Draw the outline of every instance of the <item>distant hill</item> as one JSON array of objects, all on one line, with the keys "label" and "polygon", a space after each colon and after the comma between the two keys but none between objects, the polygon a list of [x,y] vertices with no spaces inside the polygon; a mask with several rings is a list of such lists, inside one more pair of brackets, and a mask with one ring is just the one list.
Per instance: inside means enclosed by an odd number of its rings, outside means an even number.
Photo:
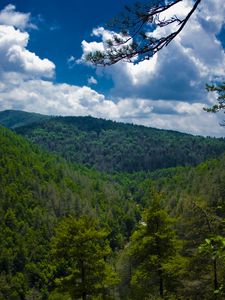
[{"label": "distant hill", "polygon": [[225,139],[196,136],[169,130],[164,130],[129,124],[119,123],[107,120],[90,117],[52,117],[28,112],[8,110],[0,113],[0,124],[13,129],[33,142],[38,144],[48,151],[58,154],[65,158],[68,162],[83,164],[89,167],[93,167],[99,171],[110,172],[128,172],[151,171],[180,166],[194,166],[210,158],[214,158],[225,152]]},{"label": "distant hill", "polygon": [[36,122],[40,122],[47,119],[51,118],[50,116],[38,114],[39,113],[30,113],[22,111],[16,110],[7,110],[3,111],[0,111],[0,124],[8,128],[12,128],[11,129],[22,126],[30,124]]},{"label": "distant hill", "polygon": [[[66,214],[71,213],[81,214],[87,212],[94,214],[101,214],[101,208],[107,211],[107,206],[111,210],[113,203],[121,205],[122,193],[122,189],[115,183],[111,182],[108,176],[75,164],[69,164],[62,158],[42,150],[36,145],[32,143],[8,129],[0,126],[0,139],[1,143],[0,152],[0,191],[1,197],[0,206],[5,201],[10,205],[17,207],[17,199],[23,199],[26,208],[31,208],[37,204],[46,209],[56,217],[60,217]],[[105,201],[106,198],[108,202],[104,204],[100,201]],[[98,212],[95,210],[98,205]]]},{"label": "distant hill", "polygon": [[192,166],[202,162],[207,159],[216,157],[225,151],[225,140],[215,138],[196,136],[191,135],[169,130],[163,130],[141,126],[120,123],[89,117],[53,117],[50,119],[15,128],[16,132],[26,137],[49,151],[59,154],[69,161],[84,164],[89,167],[93,167],[100,171],[109,172],[127,172],[148,171],[179,166]]},{"label": "distant hill", "polygon": [[[50,216],[50,222],[54,222],[65,215],[70,214],[80,215],[85,214],[90,214],[100,218],[106,225],[109,220],[112,236],[112,241],[116,240],[113,224],[117,217],[116,230],[125,226],[118,221],[128,210],[128,205],[133,205],[131,200],[127,203],[122,187],[108,176],[75,164],[71,165],[67,163],[64,159],[42,150],[36,145],[19,136],[8,129],[0,126],[0,141],[1,141],[0,154],[0,221],[4,214],[4,210],[10,208],[16,211],[17,216],[32,225],[32,220],[29,220],[29,214],[32,210],[37,208],[42,210],[42,214]],[[106,213],[110,219],[105,218]]]}]

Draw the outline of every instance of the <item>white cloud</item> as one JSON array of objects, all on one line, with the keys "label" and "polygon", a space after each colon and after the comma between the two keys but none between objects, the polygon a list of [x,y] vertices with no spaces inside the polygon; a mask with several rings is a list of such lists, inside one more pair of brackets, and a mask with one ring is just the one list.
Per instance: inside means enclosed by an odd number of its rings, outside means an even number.
[{"label": "white cloud", "polygon": [[36,25],[32,24],[30,21],[30,13],[24,13],[18,12],[14,9],[16,9],[15,5],[10,4],[0,11],[0,24],[2,25],[6,25],[13,26],[20,29],[24,30],[26,28],[31,28],[35,29],[37,28]]},{"label": "white cloud", "polygon": [[15,6],[10,4],[0,12],[0,58],[1,56],[0,65],[0,76],[5,76],[4,72],[18,72],[22,76],[26,77],[26,79],[37,77],[43,77],[50,78],[54,76],[55,67],[54,63],[47,59],[43,59],[39,58],[36,54],[28,50],[28,45],[29,37],[29,33],[21,30],[31,26],[29,21],[30,17],[30,13],[26,14],[15,11]]},{"label": "white cloud", "polygon": [[125,74],[129,74],[129,78],[132,85],[133,86],[137,86],[144,85],[149,82],[149,81],[154,75],[156,71],[157,73],[157,58],[158,54],[157,54],[149,60],[143,61],[137,64],[133,64],[127,63],[123,64],[123,71],[125,71]]},{"label": "white cloud", "polygon": [[107,115],[112,118],[113,116],[112,108],[115,108],[115,104],[112,101],[105,99],[104,95],[100,94],[86,86],[82,87],[65,84],[55,84],[49,81],[40,80],[37,79],[25,81],[18,77],[14,76],[14,80],[13,83],[5,83],[0,86],[0,105],[1,109],[21,109],[29,111],[34,111],[46,114],[61,115],[87,115],[91,114],[95,116],[102,117]]},{"label": "white cloud", "polygon": [[[199,8],[192,16],[179,36],[167,47],[161,51],[151,59],[134,64],[123,62],[118,63],[100,72],[113,78],[114,86],[111,92],[116,102],[120,120],[128,120],[135,123],[149,125],[164,128],[173,129],[200,134],[224,135],[224,130],[218,126],[219,120],[221,121],[221,116],[207,114],[202,110],[203,106],[212,105],[216,99],[215,95],[207,95],[205,88],[205,83],[209,82],[214,78],[224,78],[225,74],[225,54],[221,44],[217,36],[223,24],[225,12],[224,0],[206,0],[200,4]],[[100,41],[82,42],[83,59],[88,52],[99,50],[101,51],[106,49],[106,42],[114,33],[101,27],[93,30],[92,35],[100,39]],[[180,18],[184,17],[190,10],[193,4],[192,0],[184,0],[171,9],[166,11],[161,17],[166,19],[176,14]],[[160,36],[168,34],[170,30],[176,30],[176,24],[171,24],[170,26],[156,29],[153,33],[154,36]]]},{"label": "white cloud", "polygon": [[76,64],[76,59],[72,54],[67,60],[67,64],[70,69],[74,68]]},{"label": "white cloud", "polygon": [[189,133],[196,135],[213,136],[219,137],[224,136],[224,128],[219,126],[218,123],[221,122],[221,118],[218,117],[218,115],[207,115],[203,112],[197,116],[192,114],[184,116],[180,116],[175,114],[173,115],[166,114],[164,115],[156,114],[152,114],[151,118],[146,118],[141,120],[141,122],[134,122],[138,124],[159,128],[168,129]]},{"label": "white cloud", "polygon": [[[91,53],[89,52],[94,52],[101,51],[99,52],[107,51],[109,47],[108,45],[108,41],[116,39],[115,38],[115,37],[125,42],[119,46],[115,47],[115,51],[117,52],[118,48],[125,46],[123,45],[131,44],[132,42],[132,38],[125,37],[125,39],[121,34],[111,31],[107,30],[103,27],[97,27],[99,28],[94,28],[91,35],[93,37],[99,38],[102,40],[99,42],[94,41],[92,42],[88,42],[84,40],[82,41],[81,45],[83,52],[83,54],[81,58],[77,60],[77,63],[85,63],[91,65],[90,63],[85,60],[86,54]],[[111,47],[110,51],[112,52],[113,51],[113,47]]]},{"label": "white cloud", "polygon": [[54,74],[55,66],[52,62],[47,59],[41,59],[35,54],[26,49],[28,44],[29,36],[28,32],[21,32],[20,30],[8,25],[0,25],[0,55],[1,59],[0,66],[0,72],[19,72],[25,76],[35,76],[52,77]]},{"label": "white cloud", "polygon": [[101,42],[86,42],[84,39],[81,44],[82,49],[83,53],[82,57],[81,58],[76,60],[76,63],[81,64],[85,62],[85,63],[90,65],[91,67],[91,64],[86,62],[85,61],[85,57],[87,53],[98,51],[104,51],[104,44]]},{"label": "white cloud", "polygon": [[193,104],[175,101],[170,102],[163,100],[158,101],[135,98],[120,98],[116,103],[86,86],[80,87],[67,84],[55,84],[49,81],[37,79],[25,81],[17,74],[11,74],[10,78],[14,78],[9,85],[6,77],[0,86],[0,109],[19,109],[27,111],[53,115],[73,115],[75,116],[86,115],[119,121],[167,129],[171,129],[190,133],[216,136],[220,136],[224,135],[224,129],[218,126],[221,116],[213,114],[213,115],[205,113],[202,109],[202,104],[198,103]]},{"label": "white cloud", "polygon": [[[191,101],[205,101],[206,95],[204,91],[204,85],[214,77],[221,78],[225,76],[225,54],[220,42],[218,41],[217,36],[224,21],[225,9],[224,0],[206,0],[200,4],[200,10],[195,11],[188,23],[179,36],[166,48],[159,52],[157,56],[148,61],[144,61],[137,64],[120,63],[106,69],[105,73],[110,75],[114,82],[113,94],[120,97],[133,96],[158,100],[159,98]],[[101,27],[93,30],[93,35],[102,39],[99,43],[82,41],[83,57],[90,51],[105,49],[105,41],[113,34]],[[163,14],[160,18],[167,18],[175,14],[179,17],[184,17],[191,8],[194,3],[190,0],[184,0]],[[156,36],[168,34],[169,30],[176,29],[176,24],[171,24],[170,26],[156,29],[152,34]]]},{"label": "white cloud", "polygon": [[[190,25],[188,30],[168,48],[161,52],[149,61],[145,61],[135,65],[124,63],[117,64],[106,71],[113,78],[115,85],[113,92],[114,97],[107,97],[86,86],[81,87],[67,84],[57,84],[50,81],[43,80],[44,76],[50,79],[54,76],[55,66],[48,58],[42,59],[36,54],[31,52],[28,46],[29,34],[23,30],[28,27],[30,14],[17,13],[14,6],[8,6],[0,12],[0,58],[0,109],[19,109],[53,115],[91,115],[97,117],[167,129],[172,129],[196,134],[213,135],[219,136],[224,135],[223,129],[218,126],[221,116],[206,114],[202,109],[203,93],[200,87],[204,86],[204,80],[215,75],[222,76],[225,68],[223,60],[224,56],[221,46],[215,36],[223,19],[212,15],[209,23],[213,25],[208,35],[205,29],[205,25],[197,22],[196,17]],[[106,42],[111,33],[101,27],[93,31],[93,35],[102,39],[100,42],[82,42],[83,55],[90,51],[104,49]],[[220,13],[211,0],[207,0],[210,5],[206,7],[209,11]],[[73,65],[77,62],[75,57],[71,55],[68,59],[68,64]],[[88,78],[88,84],[96,84],[97,80],[92,76]],[[206,94],[204,101],[212,104],[211,99]],[[10,17],[6,22],[3,17],[8,13]]]},{"label": "white cloud", "polygon": [[96,80],[97,79],[92,76],[91,75],[88,79],[88,84],[93,85],[93,84],[95,85],[99,82]]}]

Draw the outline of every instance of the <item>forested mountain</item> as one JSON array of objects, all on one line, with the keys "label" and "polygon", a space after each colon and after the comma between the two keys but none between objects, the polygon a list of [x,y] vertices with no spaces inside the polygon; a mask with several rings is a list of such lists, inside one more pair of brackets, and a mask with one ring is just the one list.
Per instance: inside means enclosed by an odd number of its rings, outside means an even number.
[{"label": "forested mountain", "polygon": [[[225,140],[221,139],[200,137],[173,131],[163,130],[128,124],[118,123],[90,117],[53,117],[49,119],[39,121],[37,116],[37,122],[30,124],[31,118],[28,116],[24,123],[28,122],[29,124],[19,128],[19,123],[13,122],[16,132],[24,136],[34,142],[40,145],[45,149],[60,155],[70,162],[80,163],[104,172],[125,172],[152,171],[157,169],[181,166],[195,165],[209,158],[216,157],[225,151]],[[17,119],[17,111],[13,115],[13,119]],[[1,122],[1,113],[0,115],[0,124]]]},{"label": "forested mountain", "polygon": [[[221,154],[224,150],[224,140],[191,136],[181,133],[112,122],[88,117],[53,117],[46,119],[40,115],[34,116],[34,123],[30,114],[21,114],[19,118],[11,119],[18,112],[7,112],[8,117],[2,118],[15,132],[0,126],[0,299],[7,300],[43,299],[56,300],[86,299],[101,300],[178,299],[182,300],[213,299],[222,300],[225,296],[225,229],[224,225],[225,213],[225,154]],[[114,173],[102,173],[86,166],[92,166]],[[140,172],[135,173],[134,163],[138,163]],[[169,166],[171,162],[173,168],[162,169],[161,166]],[[143,170],[141,166],[145,162],[149,168]],[[203,161],[207,156],[216,158]],[[122,170],[129,171],[128,173],[117,172]],[[154,158],[158,163],[153,166]],[[194,166],[199,160],[201,164]],[[18,135],[15,130],[24,136]],[[21,122],[26,126],[20,126]]]},{"label": "forested mountain", "polygon": [[[0,299],[76,299],[85,292],[93,299],[125,299],[133,300],[153,298],[162,299],[214,299],[215,292],[218,299],[223,299],[225,266],[223,259],[225,251],[224,227],[225,201],[225,154],[213,160],[206,161],[195,167],[181,167],[156,171],[152,173],[120,174],[110,175],[99,173],[82,166],[67,163],[64,159],[41,150],[35,145],[5,128],[0,127],[0,227]],[[93,266],[85,271],[90,273],[86,283],[91,289],[79,285],[82,270],[73,257]],[[109,258],[103,262],[102,256]],[[93,278],[99,278],[96,283]]]},{"label": "forested mountain", "polygon": [[4,126],[12,129],[18,127],[30,124],[34,122],[40,122],[44,120],[46,120],[50,118],[50,116],[38,114],[39,113],[29,113],[24,111],[14,110],[6,110],[0,112],[0,124]]}]

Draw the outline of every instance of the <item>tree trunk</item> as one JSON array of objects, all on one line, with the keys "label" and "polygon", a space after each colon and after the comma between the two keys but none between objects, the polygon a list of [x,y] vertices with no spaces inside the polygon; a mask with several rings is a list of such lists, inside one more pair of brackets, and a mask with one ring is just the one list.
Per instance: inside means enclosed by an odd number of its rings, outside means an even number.
[{"label": "tree trunk", "polygon": [[87,299],[87,296],[85,291],[83,291],[82,295],[82,299],[85,300]]},{"label": "tree trunk", "polygon": [[81,278],[83,291],[82,292],[82,300],[86,300],[87,299],[87,295],[85,285],[85,272],[84,263],[85,262],[81,261]]},{"label": "tree trunk", "polygon": [[[159,284],[159,293],[161,298],[163,298],[164,294],[163,279],[163,274],[161,266],[161,255],[160,246],[160,242],[157,236],[156,239],[157,250],[158,260],[158,268]],[[157,233],[158,231],[159,226],[158,219],[156,219]]]},{"label": "tree trunk", "polygon": [[[218,283],[217,268],[217,261],[215,258],[213,261],[214,276],[214,293],[217,289],[218,291]],[[216,300],[217,300],[217,295],[216,293],[214,297],[215,299]]]},{"label": "tree trunk", "polygon": [[163,298],[164,294],[163,279],[161,267],[160,265],[158,272],[159,278],[159,293],[161,298]]}]

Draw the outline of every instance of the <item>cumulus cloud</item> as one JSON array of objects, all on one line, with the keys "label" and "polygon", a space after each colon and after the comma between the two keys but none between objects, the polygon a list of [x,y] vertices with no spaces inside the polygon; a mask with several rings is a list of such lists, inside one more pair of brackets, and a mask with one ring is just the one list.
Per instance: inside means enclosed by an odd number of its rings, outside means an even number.
[{"label": "cumulus cloud", "polygon": [[[105,72],[111,76],[114,82],[113,94],[120,97],[133,96],[158,100],[161,98],[169,100],[175,99],[179,101],[183,100],[195,102],[196,101],[204,101],[206,97],[204,90],[205,83],[216,77],[221,79],[225,74],[225,57],[224,50],[217,36],[223,24],[225,11],[223,0],[214,1],[212,0],[206,0],[201,5],[199,10],[195,12],[179,36],[166,48],[160,52],[150,60],[141,62],[135,65],[121,62],[111,67],[107,68]],[[110,32],[101,27],[93,30],[92,35],[102,38],[100,42],[82,42],[83,58],[90,51],[106,49],[104,47],[105,42],[110,36]],[[171,9],[166,11],[161,17],[166,19],[175,14],[179,17],[184,17],[191,8],[192,4],[192,0],[184,0]],[[156,36],[163,36],[175,29],[176,24],[171,24],[170,26],[156,29],[151,35]]]},{"label": "cumulus cloud", "polygon": [[[135,123],[164,128],[173,129],[200,134],[224,135],[224,129],[219,127],[218,124],[221,119],[221,115],[206,115],[202,108],[215,102],[215,95],[207,95],[204,84],[214,79],[223,80],[225,73],[225,54],[221,43],[218,39],[218,35],[224,23],[225,8],[224,4],[224,0],[207,0],[202,3],[197,11],[193,15],[179,36],[167,47],[161,51],[151,59],[134,64],[122,62],[97,72],[109,76],[113,79],[114,86],[111,90],[111,94],[116,101],[117,108],[120,113],[120,119]],[[93,30],[92,35],[100,40],[91,42],[83,41],[82,45],[83,54],[81,59],[84,61],[85,55],[91,51],[103,50],[107,47],[106,42],[114,33],[101,27]],[[185,0],[180,2],[174,7],[164,13],[161,18],[166,19],[174,15],[183,18],[190,10],[193,4],[192,0]],[[158,37],[166,35],[177,28],[174,23],[167,27],[157,28],[153,32],[148,34]]]},{"label": "cumulus cloud", "polygon": [[46,59],[42,59],[38,57],[35,53],[29,51],[27,48],[29,37],[29,33],[21,31],[12,26],[6,25],[0,25],[0,55],[1,59],[0,66],[0,75],[4,72],[18,72],[22,75],[30,77],[40,76],[47,77],[51,77],[54,75],[55,65],[50,60]]},{"label": "cumulus cloud", "polygon": [[[121,34],[111,31],[107,30],[103,27],[97,27],[99,28],[94,28],[92,31],[91,36],[95,38],[100,38],[101,40],[100,42],[92,41],[93,42],[88,42],[84,40],[82,41],[81,45],[83,52],[83,54],[81,58],[77,60],[77,63],[85,63],[91,65],[91,63],[86,61],[85,56],[86,58],[87,53],[100,51],[101,52],[107,51],[108,47],[108,41],[118,38],[119,40],[124,41],[123,45],[131,44],[132,42],[132,38],[128,39],[123,37]],[[120,46],[118,46],[114,49],[117,51]],[[114,48],[111,48],[111,52],[112,50]]]},{"label": "cumulus cloud", "polygon": [[86,86],[81,87],[67,84],[55,84],[49,81],[39,79],[24,81],[19,77],[14,76],[14,81],[9,84],[4,82],[0,86],[0,105],[1,109],[21,109],[29,111],[35,111],[46,114],[59,115],[87,115],[91,114],[100,117],[107,115],[109,118],[114,116],[115,112],[115,105],[112,101],[105,99],[104,95],[98,93],[92,89]]},{"label": "cumulus cloud", "polygon": [[[58,84],[51,81],[55,71],[55,64],[46,58],[43,59],[29,50],[29,33],[24,30],[30,26],[30,14],[18,13],[12,4],[4,8],[0,13],[0,109],[16,109],[53,115],[91,115],[97,117],[167,129],[173,129],[196,134],[212,135],[219,136],[224,135],[223,130],[217,125],[221,119],[220,115],[210,115],[203,112],[203,80],[215,75],[222,76],[224,71],[224,54],[216,35],[223,21],[220,16],[221,12],[212,0],[207,0],[208,5],[205,9],[212,13],[208,24],[210,28],[207,34],[205,22],[199,17],[194,19],[187,30],[169,48],[155,56],[151,60],[142,62],[134,65],[125,63],[121,63],[107,69],[106,73],[112,77],[115,85],[108,97],[87,86],[80,86],[65,84]],[[101,38],[100,42],[82,42],[83,56],[90,51],[104,49],[104,44],[112,33],[101,27],[93,31],[93,36]],[[74,66],[77,62],[75,57],[71,56],[68,60],[69,66]],[[96,77],[90,76],[88,80],[89,85],[97,83]],[[205,102],[212,104],[212,97],[205,95]]]},{"label": "cumulus cloud", "polygon": [[221,115],[207,115],[203,112],[201,103],[192,104],[188,103],[175,101],[171,102],[163,100],[156,101],[137,98],[119,98],[116,103],[86,86],[81,87],[67,84],[57,84],[39,79],[24,81],[16,74],[11,74],[12,79],[11,84],[7,83],[7,77],[0,85],[0,106],[1,110],[8,109],[16,109],[53,115],[72,115],[77,116],[92,115],[92,116],[154,127],[177,130],[194,134],[199,134],[217,136],[222,136],[225,130],[217,125],[221,119]]},{"label": "cumulus cloud", "polygon": [[28,32],[24,31],[25,28],[33,26],[30,22],[30,13],[21,13],[16,11],[14,5],[10,4],[0,11],[0,55],[1,59],[0,64],[0,76],[2,77],[7,72],[11,72],[18,73],[22,76],[27,78],[42,77],[50,78],[54,76],[55,67],[54,63],[46,58],[42,59],[40,58],[34,53],[28,50],[29,34]]},{"label": "cumulus cloud", "polygon": [[178,114],[171,115],[169,114],[153,114],[148,118],[136,121],[136,124],[139,124],[159,128],[175,130],[182,132],[190,133],[195,135],[214,136],[219,137],[224,136],[224,128],[218,126],[218,123],[221,122],[221,117],[213,115],[207,115],[203,112],[202,112],[196,116],[195,114],[190,114],[181,116]]},{"label": "cumulus cloud", "polygon": [[25,13],[17,12],[16,9],[15,5],[10,4],[0,11],[0,24],[3,25],[3,24],[6,25],[13,26],[20,29],[24,30],[26,28],[30,28],[35,29],[37,28],[36,25],[32,24],[30,21],[30,13]]}]

